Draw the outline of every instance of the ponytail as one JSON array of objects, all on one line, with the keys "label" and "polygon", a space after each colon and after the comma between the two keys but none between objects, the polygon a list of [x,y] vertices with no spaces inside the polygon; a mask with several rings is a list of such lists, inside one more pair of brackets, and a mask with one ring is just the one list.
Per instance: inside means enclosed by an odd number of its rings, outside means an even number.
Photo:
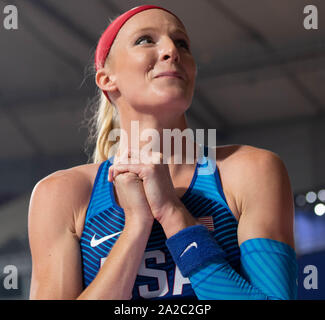
[{"label": "ponytail", "polygon": [[94,114],[90,120],[88,125],[89,129],[89,135],[87,141],[88,144],[93,144],[96,140],[96,144],[90,160],[87,160],[95,163],[100,163],[106,160],[115,154],[117,149],[118,143],[109,140],[109,135],[112,129],[116,129],[120,127],[119,119],[117,109],[106,97],[101,90],[99,90],[97,102],[95,104],[96,109]]}]

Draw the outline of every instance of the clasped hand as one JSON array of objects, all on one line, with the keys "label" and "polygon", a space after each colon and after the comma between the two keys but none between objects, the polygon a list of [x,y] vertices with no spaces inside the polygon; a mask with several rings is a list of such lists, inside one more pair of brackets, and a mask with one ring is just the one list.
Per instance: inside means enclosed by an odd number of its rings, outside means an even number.
[{"label": "clasped hand", "polygon": [[170,174],[168,164],[163,164],[162,154],[157,152],[152,152],[150,158],[150,162],[145,164],[141,163],[132,163],[131,159],[135,159],[136,155],[130,151],[121,154],[118,152],[114,159],[114,163],[109,168],[108,180],[114,184],[119,201],[121,206],[124,210],[126,215],[137,215],[137,218],[141,218],[149,220],[153,218],[161,223],[165,216],[169,214],[173,207],[182,205],[180,199],[177,197]]}]

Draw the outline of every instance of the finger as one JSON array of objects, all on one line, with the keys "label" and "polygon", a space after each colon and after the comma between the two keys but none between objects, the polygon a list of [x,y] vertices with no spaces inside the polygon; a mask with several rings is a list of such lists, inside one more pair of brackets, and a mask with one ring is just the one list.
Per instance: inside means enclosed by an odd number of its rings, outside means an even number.
[{"label": "finger", "polygon": [[139,176],[141,173],[141,169],[142,167],[138,165],[128,164],[116,164],[118,165],[114,165],[114,169],[113,178],[115,178],[118,174],[122,173],[129,172],[136,174]]},{"label": "finger", "polygon": [[119,163],[125,164],[129,163],[127,162],[128,156],[128,151],[124,149],[121,152],[120,148],[114,158],[114,165],[117,164],[121,164]]},{"label": "finger", "polygon": [[121,164],[128,164],[129,162],[128,160],[130,156],[128,155],[130,154],[128,150],[129,149],[124,149],[126,150],[123,150],[121,157],[119,159],[118,163]]},{"label": "finger", "polygon": [[125,165],[117,164],[116,166],[115,164],[112,174],[112,178],[114,179],[120,174],[127,172],[129,172],[128,167]]},{"label": "finger", "polygon": [[128,163],[135,164],[139,164],[140,162],[140,150],[137,148],[131,148],[130,146],[129,150],[128,155],[129,153],[130,162]]},{"label": "finger", "polygon": [[114,167],[112,164],[109,168],[108,175],[108,180],[109,182],[113,182],[113,177]]},{"label": "finger", "polygon": [[128,147],[128,148],[123,149],[121,154],[114,162],[114,164],[130,164],[128,163],[138,164],[140,159],[139,150],[135,148]]},{"label": "finger", "polygon": [[156,164],[160,163],[163,158],[163,154],[161,152],[146,150],[141,150],[141,159],[142,161],[144,157],[145,158],[146,164]]},{"label": "finger", "polygon": [[160,152],[153,152],[152,155],[152,163],[155,164],[159,164],[163,163],[163,154]]}]

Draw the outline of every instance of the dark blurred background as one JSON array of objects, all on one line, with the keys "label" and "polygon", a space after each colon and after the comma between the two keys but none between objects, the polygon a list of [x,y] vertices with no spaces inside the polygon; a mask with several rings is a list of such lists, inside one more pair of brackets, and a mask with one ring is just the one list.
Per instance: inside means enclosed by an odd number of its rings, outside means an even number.
[{"label": "dark blurred background", "polygon": [[[186,115],[192,128],[217,129],[217,145],[244,144],[268,149],[278,154],[286,164],[293,188],[296,208],[295,231],[299,270],[299,299],[325,299],[325,144],[325,2],[320,0],[168,0],[162,1],[90,0],[0,0],[0,21],[7,17],[3,10],[7,5],[15,5],[18,10],[18,30],[7,30],[0,24],[0,236],[0,299],[28,299],[31,271],[31,261],[27,231],[28,206],[32,190],[38,181],[54,171],[87,163],[89,159],[84,147],[88,132],[84,123],[87,107],[95,94],[95,82],[89,71],[98,38],[110,19],[139,4],[157,4],[173,11],[183,20],[192,41],[193,53],[198,66],[197,86],[192,106]],[[19,278],[18,289],[5,290],[3,283],[6,274],[2,272],[7,265],[17,266]],[[305,30],[303,23],[306,16],[303,12],[305,5],[315,5],[318,10],[318,29]],[[306,289],[304,268],[313,264],[318,270],[317,289]]]}]

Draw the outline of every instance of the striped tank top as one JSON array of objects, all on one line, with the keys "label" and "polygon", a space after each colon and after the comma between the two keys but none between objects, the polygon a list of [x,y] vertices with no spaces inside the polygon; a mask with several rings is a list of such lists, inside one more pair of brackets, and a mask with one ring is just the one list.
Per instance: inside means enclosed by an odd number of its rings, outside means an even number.
[{"label": "striped tank top", "polygon": [[[237,236],[238,223],[227,203],[222,188],[218,169],[214,159],[208,155],[208,149],[206,146],[202,155],[198,157],[194,174],[189,187],[180,199],[189,212],[208,228],[225,253],[225,258],[236,271],[240,272],[240,253]],[[96,276],[124,227],[125,218],[124,211],[117,203],[114,195],[113,184],[108,181],[108,169],[113,164],[114,156],[100,164],[95,180],[89,204],[87,210],[84,227],[80,242],[82,260],[83,284],[85,289]],[[197,299],[189,279],[183,277],[174,262],[165,244],[166,237],[160,224],[155,220],[152,229],[135,282],[132,293],[132,299]]]}]

